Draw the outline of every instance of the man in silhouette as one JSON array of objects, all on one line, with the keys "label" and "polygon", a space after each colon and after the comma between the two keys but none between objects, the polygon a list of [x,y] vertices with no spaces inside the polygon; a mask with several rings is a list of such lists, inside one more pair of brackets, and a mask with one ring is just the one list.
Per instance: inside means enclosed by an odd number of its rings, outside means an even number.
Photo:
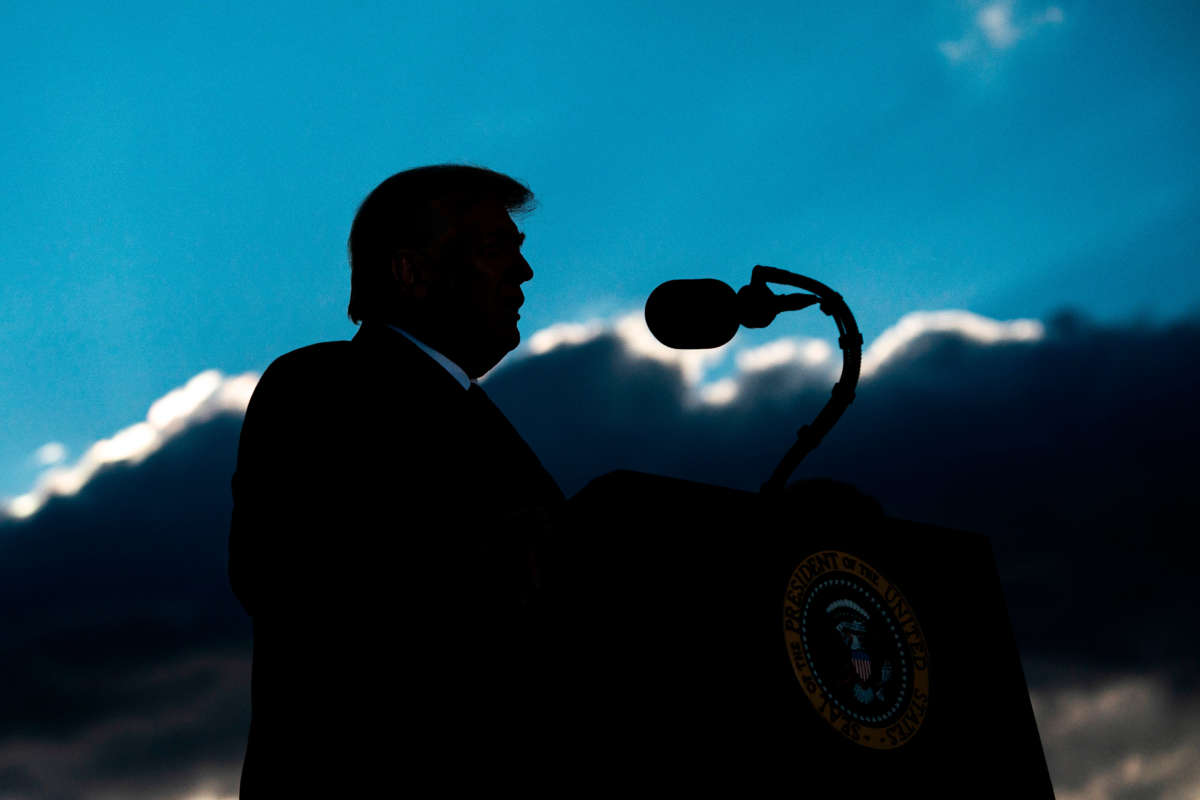
[{"label": "man in silhouette", "polygon": [[352,341],[319,343],[281,356],[265,371],[247,409],[233,482],[234,508],[230,540],[230,576],[234,591],[253,620],[252,718],[240,796],[356,796],[429,784],[434,791],[503,785],[527,773],[537,737],[532,621],[538,594],[537,542],[562,494],[536,457],[475,381],[517,345],[521,285],[534,275],[520,251],[523,238],[509,214],[529,208],[530,190],[509,177],[475,167],[445,165],[407,170],[385,180],[362,202],[350,233],[351,291],[349,317],[362,325]]}]

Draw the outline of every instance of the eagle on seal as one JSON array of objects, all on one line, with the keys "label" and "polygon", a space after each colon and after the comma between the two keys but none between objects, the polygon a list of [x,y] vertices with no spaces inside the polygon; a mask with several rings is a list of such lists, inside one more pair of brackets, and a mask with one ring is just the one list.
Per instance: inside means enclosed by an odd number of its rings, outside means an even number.
[{"label": "eagle on seal", "polygon": [[876,672],[870,649],[873,638],[868,627],[872,617],[863,607],[849,599],[838,599],[826,606],[826,611],[835,631],[847,650],[848,663],[840,676],[839,683],[848,688],[858,702],[867,705],[877,702],[886,702],[885,690],[891,678],[893,669],[890,660],[884,659]]}]

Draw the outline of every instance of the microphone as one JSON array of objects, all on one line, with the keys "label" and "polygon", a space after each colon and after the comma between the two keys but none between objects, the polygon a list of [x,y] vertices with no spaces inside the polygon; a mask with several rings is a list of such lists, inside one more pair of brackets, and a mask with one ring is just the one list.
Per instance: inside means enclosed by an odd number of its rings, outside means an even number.
[{"label": "microphone", "polygon": [[811,295],[775,295],[766,287],[765,282],[753,282],[736,292],[727,283],[714,279],[678,279],[665,282],[653,290],[646,303],[645,318],[651,333],[663,344],[674,349],[706,349],[718,347],[730,341],[740,326],[759,328],[770,325],[779,311],[802,308],[818,302],[818,298]]},{"label": "microphone", "polygon": [[654,337],[668,347],[679,349],[705,349],[719,347],[732,339],[740,324],[736,292],[727,283],[714,279],[678,279],[665,282],[653,290],[645,305],[645,320]]}]

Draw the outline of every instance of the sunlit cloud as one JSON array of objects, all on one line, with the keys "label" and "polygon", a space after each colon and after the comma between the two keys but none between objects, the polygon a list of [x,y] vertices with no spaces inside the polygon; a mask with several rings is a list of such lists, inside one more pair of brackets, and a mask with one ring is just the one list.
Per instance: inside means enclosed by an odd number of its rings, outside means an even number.
[{"label": "sunlit cloud", "polygon": [[941,53],[950,61],[955,62],[960,61],[968,57],[975,50],[975,43],[970,38],[966,39],[951,41],[942,41],[938,46]]},{"label": "sunlit cloud", "polygon": [[864,350],[861,374],[863,378],[869,378],[879,371],[916,341],[927,334],[950,333],[980,344],[996,344],[1008,342],[1033,342],[1044,337],[1044,327],[1041,322],[1031,319],[1020,319],[1009,321],[998,321],[963,310],[945,310],[928,312],[913,312],[906,315],[896,324],[888,328]]},{"label": "sunlit cloud", "polygon": [[97,441],[74,463],[68,466],[55,466],[41,474],[32,490],[9,501],[0,508],[0,516],[24,518],[36,513],[50,497],[75,495],[102,466],[120,462],[137,463],[158,449],[162,444],[187,427],[223,412],[243,413],[258,379],[257,375],[250,373],[234,376],[226,376],[215,370],[207,370],[193,377],[183,386],[169,392],[150,406],[146,420],[126,427],[111,437]]},{"label": "sunlit cloud", "polygon": [[1107,767],[1096,770],[1078,790],[1057,791],[1056,796],[1062,800],[1116,800],[1138,790],[1149,791],[1161,790],[1167,785],[1176,784],[1176,790],[1154,795],[1163,799],[1193,800],[1200,796],[1200,779],[1196,765],[1200,760],[1200,746],[1193,742],[1166,751],[1150,754],[1135,752],[1129,753]]},{"label": "sunlit cloud", "polygon": [[646,325],[642,311],[626,313],[612,320],[595,320],[583,323],[563,322],[554,324],[533,334],[528,340],[526,356],[540,356],[559,348],[584,344],[606,334],[615,336],[629,353],[678,368],[687,384],[694,387],[699,384],[710,367],[722,360],[728,345],[709,350],[679,350],[666,347],[655,338]]},{"label": "sunlit cloud", "polygon": [[726,378],[701,386],[698,391],[701,402],[707,405],[720,406],[728,405],[736,399],[740,391],[740,387],[738,381],[732,378]]},{"label": "sunlit cloud", "polygon": [[[739,396],[743,376],[789,366],[816,372],[832,381],[841,364],[840,353],[823,339],[783,337],[755,347],[737,348],[737,336],[730,344],[711,350],[676,350],[661,344],[648,329],[640,312],[633,312],[609,321],[593,321],[586,323],[559,323],[537,332],[529,340],[529,355],[543,355],[557,348],[582,344],[606,334],[614,335],[630,354],[651,359],[678,368],[695,401],[708,405],[728,405]],[[869,379],[923,336],[950,333],[980,344],[1037,341],[1045,335],[1042,322],[1031,319],[999,321],[961,310],[912,312],[886,330],[864,350],[861,377]],[[736,373],[710,382],[708,375],[732,349]]]},{"label": "sunlit cloud", "polygon": [[702,381],[708,369],[722,360],[730,345],[706,350],[681,350],[669,348],[658,341],[647,327],[642,311],[636,311],[615,320],[613,331],[629,353],[679,368],[684,380],[690,386],[696,386]]},{"label": "sunlit cloud", "polygon": [[185,419],[195,412],[208,397],[212,395],[223,381],[222,375],[215,370],[208,370],[195,376],[183,386],[169,392],[151,405],[147,415],[148,424],[156,429],[165,430],[177,420]]},{"label": "sunlit cloud", "polygon": [[[2,798],[51,797],[86,797],[100,800],[166,798],[173,800],[232,800],[236,798],[241,762],[230,760],[230,748],[210,728],[238,720],[243,712],[238,709],[249,696],[248,681],[251,669],[249,653],[232,655],[202,651],[105,675],[111,690],[133,698],[139,692],[163,698],[164,704],[147,707],[135,704],[51,736],[34,733],[9,737],[0,747],[0,774],[26,774],[41,790],[24,794],[0,792]],[[217,750],[204,760],[156,772],[148,754],[156,751],[155,743],[163,740],[185,742],[210,739]],[[132,766],[125,774],[96,774],[104,765],[97,755]]]},{"label": "sunlit cloud", "polygon": [[1064,22],[1065,16],[1061,8],[1054,6],[1050,6],[1038,15],[1034,17],[1035,24],[1058,24]]},{"label": "sunlit cloud", "polygon": [[1039,699],[1039,707],[1045,719],[1040,729],[1044,736],[1057,739],[1108,726],[1120,725],[1133,709],[1151,709],[1163,706],[1166,701],[1162,686],[1142,678],[1131,678],[1112,682],[1095,690],[1064,689]]},{"label": "sunlit cloud", "polygon": [[1057,6],[1049,6],[1031,15],[1018,18],[1013,0],[998,0],[985,4],[975,12],[970,27],[960,38],[938,42],[938,49],[947,60],[953,63],[967,61],[991,52],[1007,50],[1042,26],[1062,24],[1066,18],[1063,10]]},{"label": "sunlit cloud", "polygon": [[[743,378],[770,370],[792,368],[819,372],[821,378],[833,379],[841,355],[825,340],[783,337],[756,347],[736,348],[737,338],[722,347],[706,350],[675,350],[659,343],[647,327],[639,310],[607,321],[556,324],[533,334],[527,345],[529,357],[544,355],[562,347],[580,346],[605,334],[614,335],[628,354],[678,368],[693,405],[726,406],[741,396]],[[259,377],[253,373],[228,377],[215,370],[206,370],[152,403],[145,419],[93,444],[74,464],[54,466],[42,473],[32,490],[5,503],[0,514],[21,519],[33,515],[51,497],[77,494],[103,465],[140,462],[185,428],[222,412],[243,413]],[[867,380],[904,352],[912,343],[929,334],[950,333],[981,344],[1039,340],[1045,334],[1041,322],[1029,319],[997,321],[962,310],[910,313],[884,332],[863,352],[862,377]],[[735,374],[710,381],[708,374],[734,351]]]},{"label": "sunlit cloud", "polygon": [[531,355],[542,355],[559,347],[583,344],[601,335],[605,329],[605,324],[601,321],[597,320],[584,323],[563,322],[552,325],[535,333],[528,341],[528,350]]},{"label": "sunlit cloud", "polygon": [[823,339],[813,339],[781,338],[761,346],[740,351],[735,355],[735,361],[741,372],[758,372],[792,363],[812,368],[829,363],[833,354],[833,348]]},{"label": "sunlit cloud", "polygon": [[1012,46],[1021,35],[1013,23],[1011,2],[996,2],[984,6],[978,13],[976,23],[989,45],[998,49],[1003,49]]},{"label": "sunlit cloud", "polygon": [[1120,677],[1090,688],[1066,687],[1031,692],[1031,697],[1054,781],[1056,796],[1064,800],[1110,800],[1132,796],[1153,796],[1177,800],[1193,800],[1200,795],[1200,706],[1195,697],[1177,696],[1164,681],[1145,675]]},{"label": "sunlit cloud", "polygon": [[37,449],[33,455],[33,459],[36,464],[41,467],[51,466],[64,460],[67,455],[67,448],[61,442],[48,442]]}]

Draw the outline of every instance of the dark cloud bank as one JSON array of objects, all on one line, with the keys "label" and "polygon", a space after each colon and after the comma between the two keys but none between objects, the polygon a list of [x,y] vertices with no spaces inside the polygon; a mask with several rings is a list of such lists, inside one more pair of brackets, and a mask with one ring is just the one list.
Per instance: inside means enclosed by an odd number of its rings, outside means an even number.
[{"label": "dark cloud bank", "polygon": [[[890,514],[987,533],[992,537],[1016,632],[1034,693],[1076,686],[1081,694],[1048,694],[1040,707],[1067,736],[1086,709],[1104,715],[1103,691],[1158,698],[1160,717],[1138,718],[1143,727],[1179,729],[1177,697],[1194,710],[1200,645],[1196,640],[1196,459],[1200,441],[1196,412],[1200,320],[1161,326],[1104,327],[1062,314],[1039,342],[979,345],[954,334],[926,334],[864,385],[848,414],[796,477],[826,476],[849,482],[879,499]],[[189,428],[140,464],[107,467],[73,497],[53,499],[32,518],[0,524],[0,798],[161,797],[234,794],[248,717],[250,627],[226,586],[225,559],[231,473],[241,419],[227,414]],[[693,405],[677,369],[628,354],[617,337],[607,336],[515,362],[489,379],[488,388],[569,493],[610,468],[632,468],[743,488],[757,488],[788,444],[793,431],[823,404],[829,386],[792,365],[746,375],[737,399],[723,407]],[[1103,759],[1074,737],[1056,764],[1055,732],[1043,730],[1059,790],[1082,787]],[[1104,796],[1157,796],[1164,784],[1151,779]],[[1130,676],[1154,676],[1154,686],[1139,683]]]}]

